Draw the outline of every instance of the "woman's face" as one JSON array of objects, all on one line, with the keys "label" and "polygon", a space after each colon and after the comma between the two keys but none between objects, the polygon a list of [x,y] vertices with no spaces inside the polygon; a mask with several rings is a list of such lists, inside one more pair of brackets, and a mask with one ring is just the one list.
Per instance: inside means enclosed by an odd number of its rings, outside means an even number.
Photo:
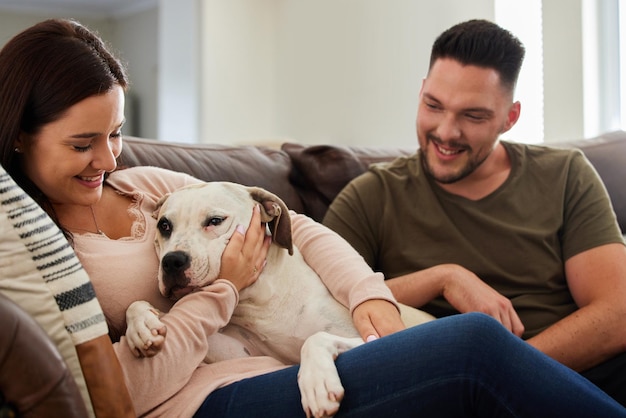
[{"label": "woman's face", "polygon": [[116,169],[116,159],[122,151],[121,127],[124,121],[124,93],[122,88],[117,85],[109,91],[103,94],[89,97],[70,107],[61,118],[46,125],[28,141],[18,141],[17,145],[22,151],[23,169],[28,176],[48,198],[53,205],[91,205],[97,202],[101,197],[104,174]]}]

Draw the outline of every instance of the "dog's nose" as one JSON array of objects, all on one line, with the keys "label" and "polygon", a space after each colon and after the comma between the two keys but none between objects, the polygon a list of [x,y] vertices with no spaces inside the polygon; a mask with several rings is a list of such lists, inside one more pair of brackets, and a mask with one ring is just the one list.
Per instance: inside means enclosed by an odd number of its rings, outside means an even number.
[{"label": "dog's nose", "polygon": [[169,275],[174,275],[177,273],[179,273],[189,267],[190,263],[190,259],[187,253],[182,251],[174,251],[169,253],[164,256],[161,263],[163,271]]}]

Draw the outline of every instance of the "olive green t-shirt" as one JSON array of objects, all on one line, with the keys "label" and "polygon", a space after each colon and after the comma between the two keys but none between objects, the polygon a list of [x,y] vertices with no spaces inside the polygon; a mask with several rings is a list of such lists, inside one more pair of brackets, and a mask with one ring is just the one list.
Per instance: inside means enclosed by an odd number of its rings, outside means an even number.
[{"label": "olive green t-shirt", "polygon": [[[373,165],[366,173],[352,181],[335,199],[324,219],[324,224],[346,238],[375,270],[383,272],[388,279],[441,264],[452,263],[465,267],[511,300],[526,329],[525,339],[536,334],[577,309],[566,282],[564,270],[564,261],[583,251],[608,243],[623,243],[623,239],[606,190],[598,175],[581,151],[502,142],[511,159],[512,168],[508,178],[497,190],[482,199],[474,201],[447,192],[424,174],[419,150],[414,156],[399,158],[390,163]],[[438,317],[457,313],[442,297],[421,308]]]}]

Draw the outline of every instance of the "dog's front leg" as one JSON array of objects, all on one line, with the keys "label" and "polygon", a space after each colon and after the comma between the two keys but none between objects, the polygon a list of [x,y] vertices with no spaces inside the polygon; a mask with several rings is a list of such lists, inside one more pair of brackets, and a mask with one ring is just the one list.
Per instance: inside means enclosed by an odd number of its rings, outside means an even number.
[{"label": "dog's front leg", "polygon": [[335,364],[335,360],[339,354],[364,343],[360,338],[349,338],[341,337],[324,332],[318,332],[307,339],[301,348],[301,363],[298,375],[298,382],[302,399],[302,405],[307,416],[316,418],[333,416],[337,411],[344,394],[344,389],[341,383]]},{"label": "dog's front leg", "polygon": [[160,352],[164,344],[167,330],[166,326],[159,319],[161,313],[149,303],[145,301],[136,301],[131,304],[126,312],[126,319],[127,323],[126,338],[129,346],[135,356],[140,357],[151,357]]}]

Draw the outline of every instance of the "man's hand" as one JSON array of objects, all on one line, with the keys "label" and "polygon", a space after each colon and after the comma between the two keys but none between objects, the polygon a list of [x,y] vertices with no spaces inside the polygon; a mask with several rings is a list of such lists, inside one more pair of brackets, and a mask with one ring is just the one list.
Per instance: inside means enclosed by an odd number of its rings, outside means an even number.
[{"label": "man's hand", "polygon": [[521,336],[524,331],[524,326],[516,312],[510,300],[485,283],[473,273],[466,269],[460,266],[453,266],[453,272],[444,283],[442,295],[450,304],[460,312],[481,312],[490,315],[500,322],[507,329],[517,336]]},{"label": "man's hand", "polygon": [[515,335],[520,336],[524,333],[524,327],[510,300],[485,283],[476,275],[464,267],[453,264],[442,264],[395,278],[386,281],[396,299],[400,302],[410,306],[421,307],[437,297],[442,296],[458,311],[462,313],[471,312],[481,312],[492,316]]},{"label": "man's hand", "polygon": [[386,300],[378,299],[363,302],[355,308],[352,315],[354,324],[364,341],[368,341],[405,329],[404,325],[397,307],[392,303]]}]

